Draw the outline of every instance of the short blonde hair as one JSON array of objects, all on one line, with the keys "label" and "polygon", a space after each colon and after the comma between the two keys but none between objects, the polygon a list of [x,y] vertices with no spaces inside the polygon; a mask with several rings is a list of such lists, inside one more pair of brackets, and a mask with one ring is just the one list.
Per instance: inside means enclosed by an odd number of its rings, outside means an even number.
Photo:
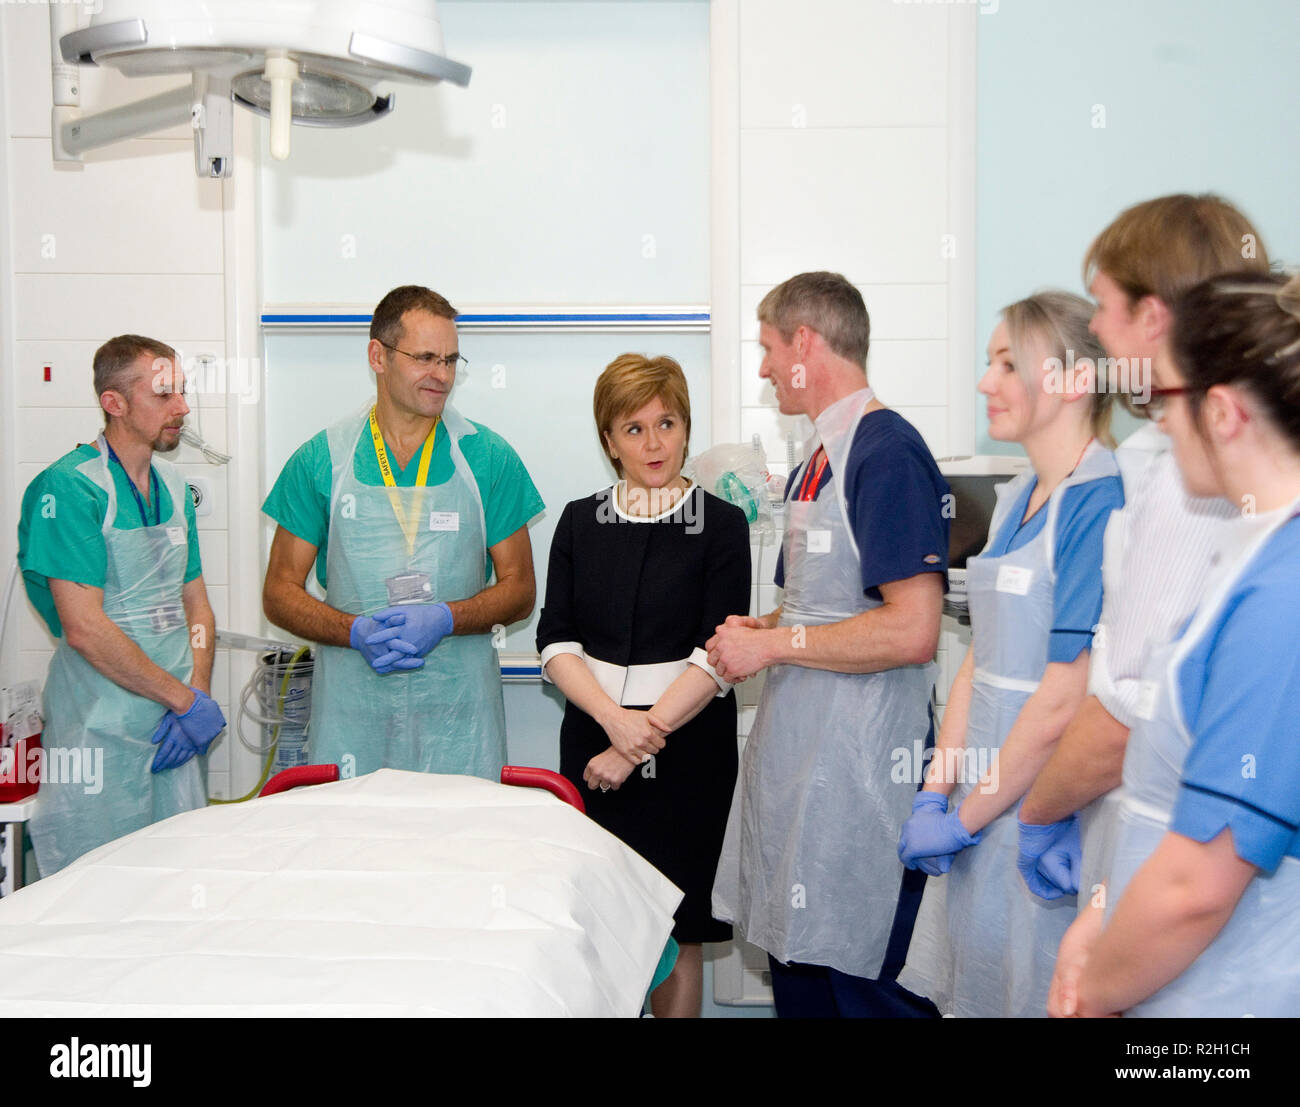
[{"label": "short blonde hair", "polygon": [[1007,327],[1013,362],[1017,371],[1030,388],[1039,387],[1031,348],[1049,358],[1057,358],[1064,366],[1072,353],[1074,362],[1087,358],[1094,366],[1093,392],[1090,405],[1090,424],[1093,435],[1106,447],[1113,448],[1115,444],[1110,428],[1114,394],[1104,373],[1106,354],[1098,339],[1087,329],[1093,313],[1093,305],[1081,297],[1062,290],[1048,289],[1007,306],[1001,313]]},{"label": "short blonde hair", "polygon": [[625,353],[614,359],[601,374],[596,383],[593,401],[594,416],[601,447],[621,478],[623,470],[620,462],[612,456],[606,436],[619,418],[639,410],[658,397],[668,410],[683,420],[686,432],[683,463],[688,449],[691,424],[689,393],[685,375],[679,363],[671,357],[663,356],[652,358],[633,353]]}]

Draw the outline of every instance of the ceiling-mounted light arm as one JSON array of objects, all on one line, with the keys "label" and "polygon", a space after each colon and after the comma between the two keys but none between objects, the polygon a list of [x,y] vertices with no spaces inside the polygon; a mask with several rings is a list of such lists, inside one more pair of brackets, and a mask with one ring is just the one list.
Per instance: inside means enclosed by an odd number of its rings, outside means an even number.
[{"label": "ceiling-mounted light arm", "polygon": [[62,146],[74,156],[125,139],[136,137],[178,125],[192,123],[193,87],[188,84],[137,102],[65,122],[62,127]]},{"label": "ceiling-mounted light arm", "polygon": [[189,125],[195,133],[195,153],[196,173],[202,177],[229,177],[233,167],[233,113],[229,81],[196,72],[192,83],[131,104],[62,122],[55,145],[75,161],[85,152],[131,138],[138,137],[176,126]]},{"label": "ceiling-mounted light arm", "polygon": [[191,124],[194,130],[195,171],[199,177],[216,178],[231,176],[234,162],[233,137],[233,122],[234,106],[229,78],[196,71],[193,76]]},{"label": "ceiling-mounted light arm", "polygon": [[62,128],[65,123],[78,118],[80,104],[80,90],[79,67],[66,61],[61,52],[61,41],[64,35],[76,30],[77,20],[75,9],[66,4],[51,4],[49,8],[52,92],[51,127],[53,160],[58,163],[77,163],[81,159],[62,148]]}]

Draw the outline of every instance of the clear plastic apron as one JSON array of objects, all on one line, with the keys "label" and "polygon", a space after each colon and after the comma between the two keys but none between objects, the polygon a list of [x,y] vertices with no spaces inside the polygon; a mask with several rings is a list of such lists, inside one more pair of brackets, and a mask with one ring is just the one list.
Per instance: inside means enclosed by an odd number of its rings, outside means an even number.
[{"label": "clear plastic apron", "polygon": [[[1103,579],[1105,602],[1090,658],[1088,690],[1115,719],[1131,728],[1142,674],[1120,655],[1112,656],[1111,643],[1134,614],[1124,601],[1135,586],[1133,572],[1157,574],[1167,567],[1160,604],[1141,609],[1150,623],[1147,653],[1171,639],[1198,605],[1210,578],[1210,555],[1218,533],[1228,525],[1235,512],[1224,500],[1190,498],[1184,489],[1164,435],[1152,425],[1135,432],[1115,453],[1125,485],[1126,505],[1111,514],[1104,536]],[[1115,788],[1080,810],[1081,847],[1079,907],[1083,910],[1103,878],[1102,861],[1112,850],[1119,789]],[[1174,539],[1178,548],[1176,567],[1163,564]],[[1131,675],[1114,677],[1115,669],[1129,669]]]},{"label": "clear plastic apron", "polygon": [[[1194,740],[1183,719],[1178,688],[1182,664],[1206,634],[1216,632],[1224,602],[1257,553],[1294,514],[1296,506],[1262,528],[1245,519],[1233,524],[1238,554],[1216,580],[1182,638],[1154,652],[1145,674],[1151,692],[1128,741],[1110,851],[1102,862],[1109,877],[1105,904],[1108,922],[1130,880],[1167,834],[1186,758]],[[1297,939],[1297,920],[1300,916],[1300,860],[1287,856],[1272,874],[1258,874],[1250,883],[1222,931],[1190,967],[1168,985],[1125,1014],[1140,1017],[1300,1017],[1300,943]]]},{"label": "clear plastic apron", "polygon": [[[1102,867],[1112,848],[1119,789],[1112,790],[1088,803],[1079,813],[1081,846],[1077,909],[1087,909],[1091,898],[1104,878]],[[1112,512],[1104,534],[1102,568],[1104,596],[1119,595],[1122,591],[1120,577],[1124,570],[1132,513],[1129,502],[1136,488],[1125,470],[1125,506]],[[1089,694],[1096,696],[1108,711],[1117,710],[1121,697],[1121,688],[1130,683],[1127,679],[1116,680],[1111,676],[1109,659],[1106,652],[1108,629],[1105,608],[1096,633],[1089,669]]]},{"label": "clear plastic apron", "polygon": [[[96,847],[172,815],[207,805],[205,774],[197,757],[174,769],[155,774],[149,770],[158,748],[150,740],[166,709],[162,705],[119,687],[60,639],[44,687],[44,776],[29,829],[41,875],[47,877]],[[188,524],[183,506],[189,490],[176,468],[157,458],[152,463],[171,498],[172,516],[156,525],[124,530],[113,527],[119,507],[103,435],[98,439],[99,456],[82,463],[77,470],[107,492],[108,502],[102,529],[107,552],[107,574],[103,591],[103,611],[153,662],[178,679],[188,683],[194,659],[182,598],[189,545]]]},{"label": "clear plastic apron", "polygon": [[[498,660],[490,635],[448,635],[426,656],[423,668],[377,675],[358,651],[341,647],[319,646],[309,735],[312,762],[339,764],[345,776],[366,774],[382,767],[438,773],[473,775],[497,781],[505,759],[505,721]],[[437,433],[448,433],[455,474],[442,485],[394,488],[361,484],[354,475],[354,455],[362,438],[369,449],[368,410],[329,429],[327,434],[333,471],[327,563],[327,603],[350,614],[373,614],[390,606],[386,580],[409,571],[427,573],[432,587],[430,602],[464,600],[485,588],[486,546],[484,517],[478,486],[459,446],[459,439],[477,431],[449,405]],[[406,515],[420,520],[412,551],[395,512],[394,497]]]},{"label": "clear plastic apron", "polygon": [[[854,976],[877,977],[884,958],[903,873],[896,850],[899,831],[909,812],[916,785],[891,781],[892,751],[911,750],[926,739],[935,667],[929,663],[870,674],[845,674],[781,664],[770,669],[747,745],[718,868],[713,904],[715,916],[733,922],[748,940],[782,961],[827,965]],[[788,501],[783,550],[785,581],[781,626],[793,628],[839,622],[880,605],[863,595],[860,561],[844,498],[843,477],[856,429],[873,394],[868,388],[835,403],[818,418],[806,455],[811,460],[819,440],[826,450],[831,476],[821,496],[813,502]]]},{"label": "clear plastic apron", "polygon": [[[1058,944],[1077,911],[1075,896],[1046,901],[1032,894],[1018,872],[1017,803],[986,827],[980,844],[957,853],[948,876],[928,880],[900,984],[932,999],[942,1012],[960,1017],[1043,1017]],[[975,667],[966,738],[965,771],[949,802],[954,811],[995,759],[1023,706],[1036,689],[1047,666],[1056,579],[1054,559],[1058,516],[1065,489],[1119,473],[1112,453],[1093,442],[1074,471],[1050,494],[1043,528],[1032,541],[999,557],[983,553],[968,562],[967,578]],[[990,527],[990,544],[996,539],[1033,475],[1027,472],[997,489],[998,500]]]}]

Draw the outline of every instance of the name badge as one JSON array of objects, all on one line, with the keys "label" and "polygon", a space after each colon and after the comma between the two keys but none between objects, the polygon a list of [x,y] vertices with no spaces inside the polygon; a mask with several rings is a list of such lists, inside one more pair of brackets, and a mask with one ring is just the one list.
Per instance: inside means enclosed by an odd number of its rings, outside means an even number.
[{"label": "name badge", "polygon": [[1022,596],[1027,595],[1033,579],[1033,570],[1020,566],[1005,564],[999,567],[995,590],[1005,593]]},{"label": "name badge", "polygon": [[807,532],[807,543],[806,547],[808,552],[818,554],[829,553],[831,549],[831,531],[827,529],[812,529]]},{"label": "name badge", "polygon": [[181,546],[185,544],[186,539],[185,528],[178,526],[168,526],[166,532],[172,546]]},{"label": "name badge", "polygon": [[421,572],[408,572],[395,575],[385,582],[388,594],[389,606],[417,603],[428,603],[432,601],[432,592],[430,576]]},{"label": "name badge", "polygon": [[1138,694],[1135,709],[1136,715],[1143,720],[1149,721],[1154,718],[1159,689],[1158,681],[1141,681],[1138,686]]},{"label": "name badge", "polygon": [[184,625],[185,619],[183,607],[179,605],[172,605],[156,608],[150,611],[150,617],[152,628],[157,632],[165,632]]},{"label": "name badge", "polygon": [[436,532],[457,532],[459,528],[459,512],[433,511],[430,515],[429,530]]}]

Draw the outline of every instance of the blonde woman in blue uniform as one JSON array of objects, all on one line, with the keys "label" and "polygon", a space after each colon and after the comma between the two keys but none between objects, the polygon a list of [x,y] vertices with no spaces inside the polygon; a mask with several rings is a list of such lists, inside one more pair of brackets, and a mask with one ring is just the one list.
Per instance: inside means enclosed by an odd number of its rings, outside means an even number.
[{"label": "blonde woman in blue uniform", "polygon": [[1300,1015],[1300,792],[1300,728],[1294,707],[1300,699],[1300,279],[1244,273],[1213,278],[1191,289],[1176,305],[1171,360],[1159,364],[1152,396],[1187,490],[1192,495],[1221,497],[1242,510],[1224,535],[1207,592],[1182,635],[1150,658],[1127,751],[1106,885],[1070,929],[1060,949],[1049,1005],[1051,1015],[1275,1017]]},{"label": "blonde woman in blue uniform", "polygon": [[1108,432],[1111,394],[1093,372],[1103,352],[1088,330],[1093,305],[1069,293],[1048,290],[1007,307],[988,345],[989,367],[978,388],[987,400],[990,437],[1024,447],[1033,470],[1000,487],[986,548],[967,568],[973,643],[953,685],[927,779],[900,837],[899,856],[905,865],[947,878],[928,881],[900,984],[930,998],[944,1014],[973,1017],[1044,1015],[1056,946],[1076,913],[1073,896],[1047,902],[1031,894],[1017,871],[1017,807],[1085,693],[1091,630],[1100,614],[1102,536],[1111,511],[1123,504],[1123,491]]}]

